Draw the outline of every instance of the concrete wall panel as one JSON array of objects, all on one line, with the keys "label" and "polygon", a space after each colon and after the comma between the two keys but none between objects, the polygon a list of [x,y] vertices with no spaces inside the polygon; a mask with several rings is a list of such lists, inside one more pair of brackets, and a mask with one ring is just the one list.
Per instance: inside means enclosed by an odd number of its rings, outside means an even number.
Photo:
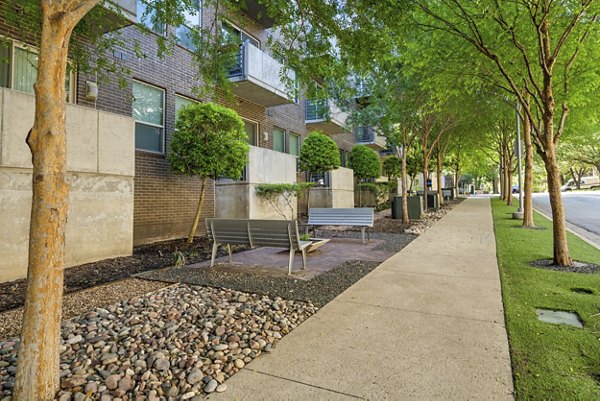
[{"label": "concrete wall panel", "polygon": [[[71,184],[65,250],[65,266],[68,267],[101,259],[131,254],[133,241],[133,177],[100,176],[95,174],[69,174],[68,180]],[[31,175],[29,171],[23,170],[0,168],[0,221],[5,222],[0,227],[0,282],[18,279],[26,276],[30,216],[31,210]]]},{"label": "concrete wall panel", "polygon": [[[67,166],[70,185],[68,221],[66,229],[65,262],[66,267],[107,258],[131,254],[133,246],[133,164],[134,150],[133,119],[73,105],[67,105]],[[2,119],[0,138],[0,153],[2,157],[0,167],[0,256],[0,282],[26,277],[29,228],[32,195],[31,182],[31,153],[24,140],[33,124],[34,96],[6,89],[0,89],[0,115]],[[98,162],[102,159],[102,166],[105,174],[98,174]],[[104,153],[100,158],[99,142]],[[102,133],[98,126],[99,120],[103,127]]]},{"label": "concrete wall panel", "polygon": [[135,150],[134,152],[135,140],[134,125],[129,117],[121,116],[105,112],[98,112],[98,142],[99,146],[98,161],[98,169],[100,173],[133,176],[135,172]]},{"label": "concrete wall panel", "polygon": [[28,133],[33,125],[35,103],[34,102],[34,96],[27,94],[11,90],[3,89],[3,103],[2,148],[2,165],[4,166],[32,168],[30,150],[25,141]]},{"label": "concrete wall panel", "polygon": [[67,132],[67,168],[69,171],[94,172],[98,172],[98,114],[96,110],[85,107],[72,105],[68,105],[66,118]]}]

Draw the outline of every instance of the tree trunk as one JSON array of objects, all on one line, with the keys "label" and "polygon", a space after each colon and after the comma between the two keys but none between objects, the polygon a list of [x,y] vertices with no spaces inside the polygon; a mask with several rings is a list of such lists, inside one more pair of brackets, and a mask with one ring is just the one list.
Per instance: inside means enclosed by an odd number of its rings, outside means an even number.
[{"label": "tree trunk", "polygon": [[[437,175],[436,179],[437,183],[437,189],[439,204],[440,208],[443,204],[443,195],[441,181],[442,183],[442,156],[440,151],[438,151],[437,158],[437,169],[436,173]],[[439,148],[439,143],[438,146]]]},{"label": "tree trunk", "polygon": [[534,227],[532,195],[533,191],[533,149],[531,137],[531,123],[526,114],[523,120],[523,126],[525,150],[525,163],[524,186],[523,218],[523,227],[530,228]]},{"label": "tree trunk", "polygon": [[410,219],[408,213],[407,198],[408,194],[407,189],[406,154],[406,149],[403,149],[401,159],[401,173],[402,207],[403,214],[402,221],[405,224],[410,224]]},{"label": "tree trunk", "polygon": [[512,205],[513,196],[512,195],[512,164],[509,159],[508,153],[509,151],[505,149],[504,156],[505,154],[505,159],[504,163],[505,167],[504,171],[505,175],[505,184],[506,204],[510,206]]},{"label": "tree trunk", "polygon": [[500,192],[500,200],[506,200],[505,195],[506,195],[505,186],[504,164],[502,154],[500,154],[499,176]]},{"label": "tree trunk", "polygon": [[569,266],[573,263],[569,253],[566,231],[565,217],[560,188],[561,184],[560,179],[560,173],[556,159],[555,148],[553,144],[546,144],[546,150],[543,159],[547,172],[548,188],[552,213],[553,233],[553,255],[554,263],[560,266]]},{"label": "tree trunk", "polygon": [[424,210],[425,212],[428,208],[428,204],[427,200],[428,194],[428,188],[427,184],[428,180],[428,172],[429,174],[427,162],[424,162],[423,173],[423,179],[424,183],[423,192],[423,196]]},{"label": "tree trunk", "polygon": [[42,21],[37,80],[34,87],[36,97],[34,124],[27,137],[27,142],[32,154],[32,203],[30,225],[27,287],[13,398],[20,401],[52,400],[59,389],[60,377],[59,359],[61,311],[62,306],[65,232],[67,219],[69,185],[66,178],[67,149],[66,144],[66,98],[65,81],[69,42],[73,28],[94,5],[96,1],[62,2],[41,1]]},{"label": "tree trunk", "polygon": [[200,219],[202,207],[205,195],[205,191],[207,178],[202,178],[201,183],[201,191],[197,209],[194,221],[189,233],[187,241],[188,244],[192,244],[194,239]]}]

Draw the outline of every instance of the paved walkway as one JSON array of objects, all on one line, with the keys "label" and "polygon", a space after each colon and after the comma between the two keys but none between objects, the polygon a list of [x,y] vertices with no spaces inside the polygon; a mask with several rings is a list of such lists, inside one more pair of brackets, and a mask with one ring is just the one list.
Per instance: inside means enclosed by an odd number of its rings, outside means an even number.
[{"label": "paved walkway", "polygon": [[206,396],[211,400],[447,400],[494,400],[511,399],[513,390],[508,346],[504,320],[489,199],[469,199],[458,206],[424,234],[343,293],[278,343],[271,354],[263,355],[226,382],[229,389],[225,393]]}]

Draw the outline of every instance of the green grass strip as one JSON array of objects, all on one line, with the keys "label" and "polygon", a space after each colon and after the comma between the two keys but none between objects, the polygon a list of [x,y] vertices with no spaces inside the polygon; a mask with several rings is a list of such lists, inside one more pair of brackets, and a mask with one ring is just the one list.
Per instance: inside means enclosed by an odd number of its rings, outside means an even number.
[{"label": "green grass strip", "polygon": [[[521,229],[519,220],[512,220],[511,215],[517,208],[507,206],[501,200],[492,200],[493,214],[507,328],[509,339],[517,400],[600,400],[600,314],[600,273],[592,274],[569,273],[539,269],[530,266],[528,262],[540,259],[549,259],[552,255],[552,230],[550,221],[536,213],[534,224],[546,230]],[[565,325],[557,325],[540,322],[536,317],[537,307],[577,312],[584,323],[584,328],[580,329]],[[569,233],[568,241],[572,257],[576,260],[600,264],[600,251]],[[591,290],[593,294],[573,293],[572,288],[583,288]]]}]

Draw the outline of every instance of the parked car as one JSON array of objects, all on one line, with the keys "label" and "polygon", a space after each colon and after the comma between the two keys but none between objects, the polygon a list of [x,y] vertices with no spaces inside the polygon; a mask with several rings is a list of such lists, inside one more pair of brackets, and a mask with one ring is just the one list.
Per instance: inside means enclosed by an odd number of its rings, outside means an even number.
[{"label": "parked car", "polygon": [[[591,189],[600,188],[600,177],[593,176],[581,177],[580,189]],[[577,189],[576,181],[572,179],[566,182],[566,184],[561,187],[561,191],[565,192]]]},{"label": "parked car", "polygon": [[519,193],[519,186],[517,185],[513,185],[512,188],[512,193],[515,194]]}]

